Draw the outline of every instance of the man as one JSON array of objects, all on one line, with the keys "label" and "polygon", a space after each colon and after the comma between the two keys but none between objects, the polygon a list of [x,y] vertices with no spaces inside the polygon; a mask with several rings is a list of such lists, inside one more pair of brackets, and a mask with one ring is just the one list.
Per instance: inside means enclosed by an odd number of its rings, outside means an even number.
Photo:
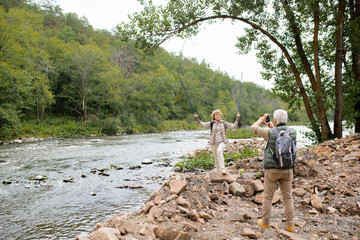
[{"label": "man", "polygon": [[[288,116],[286,111],[279,109],[274,112],[274,125],[271,121],[267,123],[266,119],[269,114],[265,114],[261,117],[251,126],[251,130],[257,135],[264,138],[268,142],[264,151],[264,158],[263,165],[265,169],[264,194],[262,209],[263,214],[262,219],[258,219],[258,225],[264,228],[269,228],[270,224],[272,200],[279,183],[284,202],[286,222],[287,224],[286,230],[290,232],[294,231],[295,228],[293,219],[294,217],[294,208],[292,194],[293,166],[286,169],[280,167],[274,157],[276,137],[274,133],[269,129],[276,127],[279,132],[285,130]],[[290,130],[290,136],[296,145],[296,130],[292,128]],[[260,124],[265,124],[270,128],[260,128]],[[294,164],[296,164],[296,158]]]}]

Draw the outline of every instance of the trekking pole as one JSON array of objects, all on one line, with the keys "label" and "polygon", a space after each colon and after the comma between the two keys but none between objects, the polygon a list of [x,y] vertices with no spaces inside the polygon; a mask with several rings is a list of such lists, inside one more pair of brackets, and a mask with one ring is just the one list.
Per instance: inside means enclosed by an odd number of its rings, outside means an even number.
[{"label": "trekking pole", "polygon": [[176,71],[178,76],[185,92],[188,100],[191,106],[192,110],[194,114],[196,113],[191,102],[186,90],[184,85],[179,74],[177,70]]},{"label": "trekking pole", "polygon": [[240,92],[238,106],[238,112],[240,112],[240,103],[241,95],[242,81],[243,72],[241,72],[241,76],[240,87]]}]

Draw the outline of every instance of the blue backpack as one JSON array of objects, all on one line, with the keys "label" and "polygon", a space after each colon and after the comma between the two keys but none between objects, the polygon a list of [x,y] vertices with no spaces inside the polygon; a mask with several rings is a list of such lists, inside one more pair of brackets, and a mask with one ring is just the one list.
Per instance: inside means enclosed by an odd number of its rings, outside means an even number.
[{"label": "blue backpack", "polygon": [[279,132],[277,128],[272,128],[270,129],[274,134],[276,137],[275,148],[276,152],[275,153],[270,149],[278,165],[282,168],[292,168],[295,166],[296,154],[296,148],[295,144],[293,140],[290,136],[290,128],[286,127],[285,130],[283,130]]}]

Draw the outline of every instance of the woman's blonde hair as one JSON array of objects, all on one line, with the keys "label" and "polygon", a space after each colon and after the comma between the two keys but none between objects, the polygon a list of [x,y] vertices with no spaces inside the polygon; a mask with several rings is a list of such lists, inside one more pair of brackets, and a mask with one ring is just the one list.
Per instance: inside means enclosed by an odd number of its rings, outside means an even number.
[{"label": "woman's blonde hair", "polygon": [[221,114],[223,116],[222,112],[218,109],[217,109],[213,111],[212,114],[212,120],[215,120],[215,115],[217,114]]}]

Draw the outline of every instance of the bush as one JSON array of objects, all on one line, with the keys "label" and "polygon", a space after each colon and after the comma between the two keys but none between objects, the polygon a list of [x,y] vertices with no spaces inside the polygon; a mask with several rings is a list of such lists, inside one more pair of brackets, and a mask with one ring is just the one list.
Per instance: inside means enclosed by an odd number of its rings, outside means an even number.
[{"label": "bush", "polygon": [[257,156],[258,156],[259,152],[257,149],[254,150],[250,148],[243,148],[241,152],[225,153],[224,156],[225,159],[232,159],[232,161],[237,161],[241,159],[245,159],[250,158]]},{"label": "bush", "polygon": [[[175,164],[174,167],[178,167],[182,170],[190,171],[194,171],[196,169],[203,169],[205,170],[214,168],[214,159],[212,153],[204,150],[199,153],[199,154],[192,158],[186,158],[186,159]],[[259,152],[257,151],[259,150],[253,150],[250,148],[244,148],[241,152],[225,153],[224,156],[225,159],[230,159],[233,161],[237,161],[241,159],[251,158],[257,156]]]},{"label": "bush", "polygon": [[255,137],[259,137],[253,133],[250,128],[238,128],[236,129],[230,129],[226,130],[226,135],[228,139],[243,139]]},{"label": "bush", "polygon": [[120,127],[121,123],[118,119],[112,118],[108,118],[110,119],[105,119],[102,124],[101,133],[103,134],[114,135],[121,132],[122,128]]},{"label": "bush", "polygon": [[214,159],[211,153],[206,151],[203,151],[201,152],[193,158],[189,158],[175,164],[175,167],[179,167],[183,170],[187,170],[204,169],[212,169],[214,166]]}]

